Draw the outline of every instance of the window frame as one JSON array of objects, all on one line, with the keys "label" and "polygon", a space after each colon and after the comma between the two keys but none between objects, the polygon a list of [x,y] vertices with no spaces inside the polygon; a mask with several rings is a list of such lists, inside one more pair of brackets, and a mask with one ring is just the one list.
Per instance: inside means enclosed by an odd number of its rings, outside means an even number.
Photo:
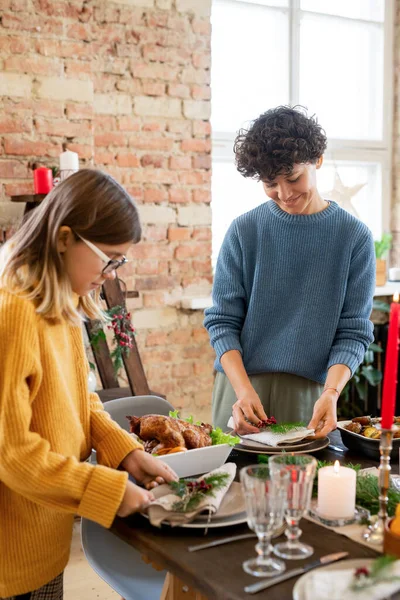
[{"label": "window frame", "polygon": [[[337,162],[342,161],[360,161],[380,163],[382,171],[382,231],[390,231],[390,222],[392,187],[392,151],[394,88],[393,82],[394,76],[394,19],[395,11],[394,0],[385,0],[384,22],[382,23],[384,35],[383,96],[383,134],[381,140],[367,140],[328,138],[328,145],[325,155],[326,160]],[[300,23],[302,14],[322,14],[324,17],[362,23],[377,23],[376,21],[331,15],[322,12],[302,10],[300,6],[301,0],[288,0],[288,7],[278,9],[288,13],[289,39],[289,105],[299,104],[300,46]],[[237,132],[218,131],[213,129],[212,136],[212,160],[218,162],[231,162],[233,155],[233,144]],[[258,4],[256,0],[236,0],[244,4]]]}]

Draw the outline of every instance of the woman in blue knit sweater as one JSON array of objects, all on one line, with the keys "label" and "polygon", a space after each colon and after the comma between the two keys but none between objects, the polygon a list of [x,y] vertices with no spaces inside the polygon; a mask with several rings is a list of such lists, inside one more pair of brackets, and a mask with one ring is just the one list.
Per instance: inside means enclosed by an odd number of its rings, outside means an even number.
[{"label": "woman in blue knit sweater", "polygon": [[234,220],[227,233],[218,258],[213,291],[213,306],[206,310],[205,325],[216,353],[216,378],[213,396],[213,424],[225,428],[231,414],[238,433],[258,432],[257,423],[272,414],[279,421],[306,421],[321,438],[336,427],[336,406],[341,391],[363,359],[366,350],[373,339],[373,328],[370,318],[375,282],[375,259],[372,234],[364,224],[332,202],[323,199],[316,188],[316,171],[321,167],[326,146],[326,135],[314,117],[308,117],[302,109],[283,106],[267,111],[252,123],[249,129],[240,131],[235,142],[236,165],[241,175],[261,181],[269,201]]}]

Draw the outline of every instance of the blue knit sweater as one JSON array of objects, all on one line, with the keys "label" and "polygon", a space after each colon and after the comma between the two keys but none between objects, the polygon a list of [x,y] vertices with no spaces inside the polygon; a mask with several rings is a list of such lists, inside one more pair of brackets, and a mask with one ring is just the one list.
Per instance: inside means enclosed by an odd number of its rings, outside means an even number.
[{"label": "blue knit sweater", "polygon": [[327,371],[333,364],[346,364],[353,373],[362,361],[366,350],[373,339],[373,326],[370,320],[375,282],[375,259],[372,235],[365,225],[333,202],[323,211],[310,215],[292,215],[282,211],[274,201],[269,201],[236,219],[228,230],[219,255],[213,289],[213,306],[206,310],[205,324],[217,356],[215,368],[223,372],[219,359],[226,352],[233,349],[241,351],[247,373],[284,372],[298,375],[320,383],[325,383]]}]

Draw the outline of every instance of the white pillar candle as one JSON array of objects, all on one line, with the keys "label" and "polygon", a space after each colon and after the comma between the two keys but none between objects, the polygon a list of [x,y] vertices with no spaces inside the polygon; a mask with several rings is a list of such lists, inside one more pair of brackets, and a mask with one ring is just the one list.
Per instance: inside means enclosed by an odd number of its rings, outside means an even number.
[{"label": "white pillar candle", "polygon": [[60,156],[60,171],[79,171],[79,159],[78,154],[69,150],[65,150]]},{"label": "white pillar candle", "polygon": [[317,512],[322,516],[333,519],[338,518],[349,518],[354,516],[355,509],[356,487],[356,473],[354,469],[341,466],[339,461],[335,461],[334,466],[329,466],[318,469],[318,493]]}]

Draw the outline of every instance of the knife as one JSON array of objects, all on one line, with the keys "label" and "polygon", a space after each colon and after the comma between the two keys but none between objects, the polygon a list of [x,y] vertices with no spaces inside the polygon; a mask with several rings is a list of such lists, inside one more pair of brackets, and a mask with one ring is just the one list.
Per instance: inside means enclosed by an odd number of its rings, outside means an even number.
[{"label": "knife", "polygon": [[187,547],[189,552],[193,552],[213,547],[236,541],[253,538],[258,536],[254,533],[247,533],[249,534],[244,534],[225,538],[202,544]]},{"label": "knife", "polygon": [[312,569],[340,560],[348,556],[349,552],[339,552],[323,556],[323,557],[303,567],[291,570],[279,576],[269,580],[253,584],[245,587],[244,590],[246,593],[253,594],[273,586],[289,579],[305,573]]},{"label": "knife", "polygon": [[344,453],[345,451],[346,450],[342,448],[334,445],[333,444],[329,444],[328,447],[328,449],[330,449],[334,451]]}]

